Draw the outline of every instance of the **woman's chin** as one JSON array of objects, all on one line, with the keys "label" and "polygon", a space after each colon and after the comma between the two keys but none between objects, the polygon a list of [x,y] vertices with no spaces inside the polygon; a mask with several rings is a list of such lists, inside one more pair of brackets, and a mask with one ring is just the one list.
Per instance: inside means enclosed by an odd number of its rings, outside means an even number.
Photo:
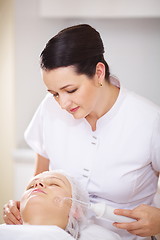
[{"label": "woman's chin", "polygon": [[73,114],[71,115],[75,118],[73,119],[82,119],[86,117],[87,115],[88,114],[81,113],[77,113],[79,112]]}]

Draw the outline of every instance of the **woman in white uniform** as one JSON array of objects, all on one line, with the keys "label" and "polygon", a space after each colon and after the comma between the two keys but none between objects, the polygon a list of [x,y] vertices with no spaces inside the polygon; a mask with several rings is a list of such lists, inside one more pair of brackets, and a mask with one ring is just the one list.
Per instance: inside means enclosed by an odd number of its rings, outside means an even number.
[{"label": "woman in white uniform", "polygon": [[[80,180],[89,192],[91,201],[98,202],[102,201],[111,206],[118,209],[115,213],[133,218],[137,220],[131,223],[115,223],[108,221],[95,220],[96,223],[103,226],[117,233],[124,239],[131,239],[136,240],[143,239],[148,240],[153,235],[160,233],[160,209],[153,205],[153,199],[157,189],[157,185],[160,168],[160,108],[147,100],[123,88],[118,80],[110,75],[109,67],[103,57],[104,49],[100,35],[95,29],[88,25],[82,24],[65,29],[60,32],[49,41],[41,54],[41,66],[43,79],[49,93],[41,103],[25,133],[25,138],[30,147],[37,153],[36,166],[35,175],[49,169],[49,164],[52,169],[62,168]],[[4,206],[4,219],[7,224],[16,224],[20,223],[20,217],[18,209],[19,202],[11,201]]]}]

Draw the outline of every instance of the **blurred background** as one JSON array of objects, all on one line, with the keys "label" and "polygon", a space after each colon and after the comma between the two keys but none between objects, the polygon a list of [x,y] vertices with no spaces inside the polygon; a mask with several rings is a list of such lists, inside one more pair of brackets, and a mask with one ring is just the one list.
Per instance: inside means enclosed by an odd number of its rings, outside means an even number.
[{"label": "blurred background", "polygon": [[41,79],[39,63],[39,56],[47,41],[60,30],[71,25],[82,23],[87,23],[91,25],[99,31],[104,42],[105,50],[105,57],[110,67],[111,73],[117,76],[124,86],[160,105],[160,0],[154,0],[83,0],[79,1],[71,0],[0,0],[0,137],[0,223],[2,223],[2,206],[10,199],[19,199],[28,180],[32,176],[34,167],[34,154],[27,146],[24,140],[23,134],[36,109],[40,102],[46,94],[46,89]]}]

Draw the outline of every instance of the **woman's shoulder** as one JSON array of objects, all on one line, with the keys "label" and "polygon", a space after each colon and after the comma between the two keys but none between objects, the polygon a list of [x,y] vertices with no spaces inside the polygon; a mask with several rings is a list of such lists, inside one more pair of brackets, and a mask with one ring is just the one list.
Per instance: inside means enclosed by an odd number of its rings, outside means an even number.
[{"label": "woman's shoulder", "polygon": [[130,115],[132,113],[137,115],[150,118],[150,117],[153,118],[157,117],[157,115],[160,115],[160,106],[159,106],[149,99],[146,98],[132,91],[126,90],[127,92],[124,106],[127,112],[129,108]]},{"label": "woman's shoulder", "polygon": [[48,92],[41,102],[38,108],[42,114],[44,117],[44,115],[50,113],[48,114],[53,114],[55,115],[63,113],[64,111],[63,112],[59,105],[55,100],[51,94],[49,93]]}]

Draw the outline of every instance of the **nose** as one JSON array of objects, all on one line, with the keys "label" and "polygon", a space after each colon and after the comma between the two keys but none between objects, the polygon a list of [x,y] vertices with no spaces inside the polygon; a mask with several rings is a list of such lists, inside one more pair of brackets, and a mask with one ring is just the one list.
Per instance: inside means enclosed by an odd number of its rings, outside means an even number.
[{"label": "nose", "polygon": [[44,188],[45,187],[45,183],[44,185],[43,181],[37,180],[34,185],[35,189],[37,187]]},{"label": "nose", "polygon": [[63,110],[64,109],[67,110],[71,104],[71,101],[68,96],[61,96],[59,99],[59,104]]}]

